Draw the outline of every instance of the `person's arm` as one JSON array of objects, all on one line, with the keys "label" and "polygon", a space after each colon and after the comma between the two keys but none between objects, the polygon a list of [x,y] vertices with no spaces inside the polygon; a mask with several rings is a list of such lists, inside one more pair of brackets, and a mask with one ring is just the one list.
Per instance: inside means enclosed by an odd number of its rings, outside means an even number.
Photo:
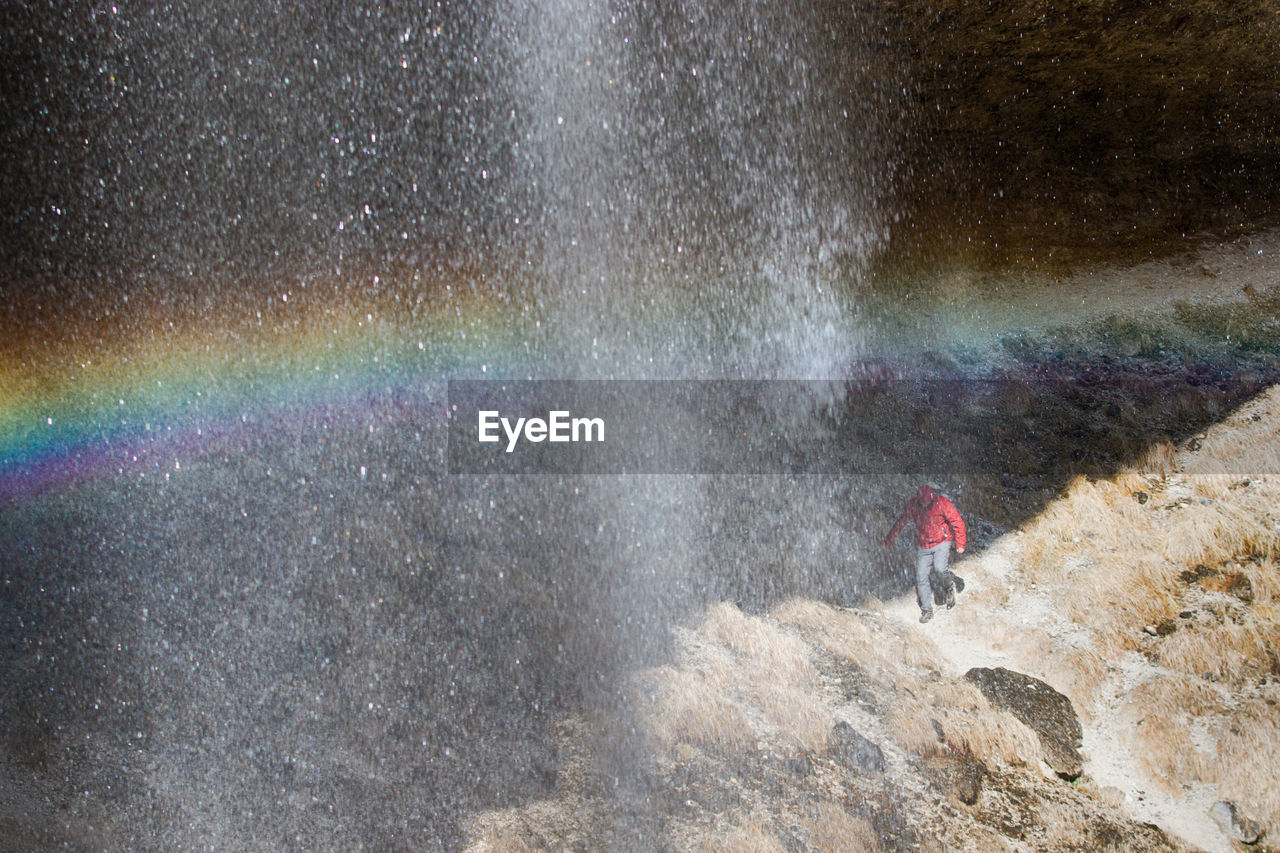
[{"label": "person's arm", "polygon": [[890,531],[882,543],[882,547],[888,548],[904,527],[909,519],[909,513],[905,508],[893,525]]},{"label": "person's arm", "polygon": [[949,499],[945,499],[945,503],[940,508],[944,518],[952,530],[957,553],[963,553],[966,546],[966,529],[964,521],[953,504]]}]

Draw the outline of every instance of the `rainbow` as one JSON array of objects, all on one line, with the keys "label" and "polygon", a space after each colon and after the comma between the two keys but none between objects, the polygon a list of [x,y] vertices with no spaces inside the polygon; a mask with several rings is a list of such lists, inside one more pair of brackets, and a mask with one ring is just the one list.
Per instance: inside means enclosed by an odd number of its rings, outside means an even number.
[{"label": "rainbow", "polygon": [[376,293],[313,286],[261,296],[257,304],[221,305],[213,321],[191,316],[177,322],[156,307],[138,310],[122,325],[130,334],[103,329],[104,324],[67,319],[41,340],[10,334],[0,357],[0,505],[98,477],[130,473],[140,477],[167,477],[194,454],[252,446],[259,437],[294,425],[330,421],[391,420],[445,414],[441,391],[445,379],[501,375],[521,368],[521,354],[528,350],[508,307],[488,292],[469,286],[404,287],[404,282]]}]

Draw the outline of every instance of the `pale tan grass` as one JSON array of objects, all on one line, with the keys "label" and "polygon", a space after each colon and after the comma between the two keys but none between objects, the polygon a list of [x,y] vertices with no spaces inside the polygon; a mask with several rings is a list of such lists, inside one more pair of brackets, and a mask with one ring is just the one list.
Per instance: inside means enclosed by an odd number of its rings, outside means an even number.
[{"label": "pale tan grass", "polygon": [[1178,467],[1178,457],[1176,447],[1167,439],[1163,439],[1149,446],[1135,467],[1136,474],[1163,479],[1168,477],[1175,473]]},{"label": "pale tan grass", "polygon": [[1250,620],[1242,625],[1229,621],[1219,625],[1187,627],[1165,638],[1159,647],[1158,658],[1161,664],[1173,670],[1194,675],[1208,675],[1218,680],[1238,686],[1245,680],[1270,669],[1272,651],[1280,648],[1280,625]]},{"label": "pale tan grass", "polygon": [[839,610],[826,603],[807,598],[789,598],[773,609],[772,616],[784,625],[792,625],[813,635],[822,647],[852,663],[880,662],[882,657],[876,652],[877,638],[857,613],[849,610]]},{"label": "pale tan grass", "polygon": [[1171,795],[1180,795],[1184,787],[1202,781],[1209,781],[1212,777],[1212,757],[1202,753],[1197,749],[1192,739],[1186,715],[1180,714],[1164,717],[1147,714],[1132,731],[1140,764],[1148,776]]},{"label": "pale tan grass", "polygon": [[743,754],[754,744],[755,739],[749,719],[735,702],[700,675],[664,665],[648,671],[637,688],[636,704],[640,723],[661,748],[669,752],[681,744],[689,744],[727,754]]},{"label": "pale tan grass", "polygon": [[[1072,622],[1088,626],[1089,630],[1103,642],[1105,648],[1114,649],[1121,648],[1125,645],[1122,639],[1116,635],[1135,621],[1127,618],[1131,608],[1118,609],[1121,602],[1128,602],[1130,597],[1125,578],[1117,574],[1096,570],[1080,572],[1074,584],[1063,584],[1058,595],[1058,605],[1061,613]],[[1122,573],[1125,568],[1121,567],[1117,570]]]},{"label": "pale tan grass", "polygon": [[1280,837],[1280,763],[1280,706],[1266,703],[1268,698],[1257,697],[1251,700],[1228,718],[1219,721],[1215,732],[1218,747],[1216,768],[1220,795],[1237,803],[1245,814],[1263,823],[1268,838]]},{"label": "pale tan grass", "polygon": [[[1190,457],[1185,464],[1185,473],[1190,477],[1217,477],[1233,480],[1243,477],[1256,476],[1280,470],[1276,467],[1280,462],[1280,438],[1274,417],[1255,420],[1237,415],[1218,425],[1205,436],[1198,452]],[[1267,395],[1275,397],[1274,390]]]},{"label": "pale tan grass", "polygon": [[931,721],[935,716],[927,705],[913,698],[899,696],[889,713],[887,726],[890,738],[906,751],[925,757],[950,754],[951,750],[944,740],[940,738]]},{"label": "pale tan grass", "polygon": [[1263,560],[1259,563],[1245,563],[1240,568],[1240,572],[1248,579],[1255,605],[1270,602],[1280,601],[1280,567],[1270,558]]},{"label": "pale tan grass", "polygon": [[863,818],[851,815],[834,802],[824,801],[816,809],[814,814],[804,824],[806,849],[826,853],[879,853],[883,848],[877,834],[871,824]]},{"label": "pale tan grass", "polygon": [[971,603],[972,609],[985,614],[997,611],[1008,603],[1010,599],[1010,593],[1006,586],[988,582],[979,589],[971,592],[966,591],[967,601]]},{"label": "pale tan grass", "polygon": [[1035,765],[1042,750],[1038,735],[1010,713],[1003,710],[989,709],[965,714],[947,713],[943,725],[948,742],[959,746],[959,751],[987,764],[997,763],[1009,766]]},{"label": "pale tan grass", "polygon": [[[806,751],[817,752],[824,748],[830,725],[830,720],[816,694],[818,687],[817,672],[812,663],[809,648],[801,638],[791,630],[760,617],[748,616],[731,604],[723,603],[712,606],[697,633],[710,642],[719,644],[736,655],[737,668],[728,670],[717,678],[726,691],[741,703],[756,709],[769,723],[778,728],[784,740]],[[725,684],[723,678],[731,679],[734,684]]]},{"label": "pale tan grass", "polygon": [[1105,554],[1057,596],[1062,611],[1075,622],[1092,626],[1107,646],[1132,647],[1128,639],[1121,635],[1130,630],[1161,622],[1176,613],[1181,605],[1178,596],[1178,567],[1147,550],[1139,552],[1118,552]]},{"label": "pale tan grass", "polygon": [[1257,600],[1252,606],[1251,611],[1255,619],[1260,622],[1272,624],[1280,624],[1280,602],[1271,600],[1267,600],[1259,602]]},{"label": "pale tan grass", "polygon": [[862,634],[867,634],[860,618],[852,611],[838,609],[826,603],[811,599],[799,598],[790,598],[777,605],[771,614],[782,623],[792,625],[821,634],[833,630],[841,632],[856,631]]},{"label": "pale tan grass", "polygon": [[977,686],[969,682],[946,678],[927,682],[920,685],[925,691],[924,695],[933,705],[966,712],[984,712],[990,709],[989,701]]},{"label": "pale tan grass", "polygon": [[1086,720],[1091,717],[1092,701],[1098,690],[1108,677],[1109,669],[1108,659],[1093,649],[1055,646],[1045,656],[1043,666],[1046,680],[1071,700],[1079,716]]},{"label": "pale tan grass", "polygon": [[1134,468],[1122,469],[1112,480],[1118,490],[1133,499],[1133,496],[1140,492],[1149,493],[1151,487],[1148,478]]},{"label": "pale tan grass", "polygon": [[705,853],[727,853],[732,850],[736,853],[785,853],[786,848],[772,832],[768,819],[762,815],[751,815],[740,823],[722,831],[713,830],[703,835],[695,848]]},{"label": "pale tan grass", "polygon": [[1270,555],[1275,549],[1275,533],[1259,523],[1258,514],[1237,502],[1215,501],[1206,505],[1196,501],[1189,504],[1179,512],[1175,522],[1163,533],[1162,542],[1165,555],[1174,564],[1191,567],[1201,564],[1215,566],[1232,559],[1239,554]]},{"label": "pale tan grass", "polygon": [[710,640],[724,645],[755,665],[775,670],[779,675],[798,682],[812,681],[815,675],[805,644],[799,637],[784,631],[760,618],[748,616],[729,602],[711,605],[698,632]]},{"label": "pale tan grass", "polygon": [[1026,848],[994,829],[980,823],[964,827],[963,832],[949,847],[941,849],[948,850],[982,851],[980,853],[1022,853]]},{"label": "pale tan grass", "polygon": [[1005,623],[998,631],[992,633],[992,649],[996,651],[1009,652],[1018,658],[1022,667],[1039,671],[1039,667],[1034,665],[1052,644],[1052,639],[1043,630]]},{"label": "pale tan grass", "polygon": [[881,616],[863,612],[836,609],[824,603],[800,599],[791,599],[777,606],[772,615],[784,624],[794,625],[813,634],[819,643],[830,652],[860,666],[892,669],[900,665],[936,670],[943,656],[935,643],[920,632],[911,630]]},{"label": "pale tan grass", "polygon": [[784,743],[810,753],[819,753],[825,748],[832,723],[830,715],[815,694],[808,691],[800,692],[790,688],[784,682],[769,680],[769,673],[757,670],[751,677],[751,698],[754,704],[768,721],[777,728]]},{"label": "pale tan grass", "polygon": [[967,755],[985,763],[1018,766],[1036,762],[1041,750],[1038,736],[1010,713],[992,708],[986,698],[975,686],[965,682],[944,679],[924,682],[916,681],[913,685],[903,684],[905,694],[900,694],[890,715],[889,726],[890,737],[904,749],[921,756]]},{"label": "pale tan grass", "polygon": [[890,661],[909,667],[937,672],[941,664],[946,658],[933,640],[923,632],[895,623],[881,623],[880,630],[890,636],[881,638],[888,641],[884,643],[884,652]]},{"label": "pale tan grass", "polygon": [[1103,528],[1088,539],[1099,553],[1110,553],[1123,560],[1139,560],[1146,556],[1156,554],[1155,541],[1159,535],[1151,512],[1135,500],[1130,492],[1118,488],[1111,482],[1101,482],[1095,487],[1098,496],[1107,506],[1108,514],[1102,522]]},{"label": "pale tan grass", "polygon": [[[1229,496],[1232,484],[1238,479],[1225,473],[1219,473],[1215,474],[1200,472],[1188,475],[1187,482],[1193,493],[1199,498],[1214,500],[1221,500]],[[1225,464],[1219,463],[1220,467],[1225,467]]]},{"label": "pale tan grass", "polygon": [[[1017,849],[1087,851],[1091,853],[1131,853],[1136,850],[1148,849],[1134,839],[1118,833],[1096,833],[1097,817],[1070,800],[1042,795],[1036,799],[1035,813],[1043,825],[1045,836],[1044,841],[1030,848],[1022,847]],[[1180,850],[1189,849],[1184,846],[1169,844],[1170,849]],[[1094,846],[1085,844],[1086,839],[1093,842]]]},{"label": "pale tan grass", "polygon": [[1126,695],[1123,707],[1126,714],[1134,721],[1147,716],[1173,718],[1184,714],[1193,718],[1219,713],[1223,710],[1216,690],[1198,677],[1171,673],[1152,678],[1131,688]]},{"label": "pale tan grass", "polygon": [[1134,751],[1148,776],[1169,794],[1180,795],[1184,785],[1216,780],[1212,755],[1198,749],[1192,737],[1192,721],[1216,715],[1222,711],[1219,694],[1202,680],[1182,675],[1164,675],[1133,687],[1125,697],[1121,712],[1134,741]]},{"label": "pale tan grass", "polygon": [[1103,615],[1086,629],[1087,640],[1080,641],[1085,645],[1065,645],[1041,629],[1004,625],[991,631],[989,641],[993,649],[1010,651],[1023,671],[1044,679],[1069,698],[1082,718],[1089,717],[1097,690],[1109,677],[1109,661],[1138,644],[1137,635],[1132,630],[1120,630],[1118,618],[1104,610]]},{"label": "pale tan grass", "polygon": [[1105,553],[1140,554],[1150,550],[1155,535],[1150,517],[1128,492],[1109,482],[1092,483],[1078,476],[1069,485],[1063,496],[1051,502],[1044,512],[1023,530],[1021,568],[1031,580],[1042,583],[1053,583],[1067,579],[1069,558],[1078,558],[1083,554],[1101,554]]}]

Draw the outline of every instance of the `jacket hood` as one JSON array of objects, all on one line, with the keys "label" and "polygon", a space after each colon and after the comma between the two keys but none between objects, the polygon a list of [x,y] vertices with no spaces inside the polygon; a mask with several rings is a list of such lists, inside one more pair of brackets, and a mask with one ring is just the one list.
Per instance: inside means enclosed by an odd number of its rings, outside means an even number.
[{"label": "jacket hood", "polygon": [[931,487],[925,483],[919,486],[916,497],[919,502],[926,505],[933,500],[935,494]]}]

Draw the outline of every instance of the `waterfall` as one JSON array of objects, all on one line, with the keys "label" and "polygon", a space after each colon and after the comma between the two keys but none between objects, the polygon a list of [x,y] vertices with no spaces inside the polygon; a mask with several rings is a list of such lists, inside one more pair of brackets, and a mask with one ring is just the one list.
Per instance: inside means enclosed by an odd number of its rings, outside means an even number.
[{"label": "waterfall", "polygon": [[607,4],[584,2],[543,2],[505,10],[511,59],[508,83],[516,129],[512,146],[521,150],[513,179],[531,190],[537,206],[526,231],[540,261],[537,279],[569,350],[575,349],[590,375],[741,375],[774,378],[830,378],[859,353],[856,286],[884,231],[880,199],[891,173],[878,87],[869,74],[871,46],[860,35],[873,29],[854,9],[840,15],[753,3]]}]

